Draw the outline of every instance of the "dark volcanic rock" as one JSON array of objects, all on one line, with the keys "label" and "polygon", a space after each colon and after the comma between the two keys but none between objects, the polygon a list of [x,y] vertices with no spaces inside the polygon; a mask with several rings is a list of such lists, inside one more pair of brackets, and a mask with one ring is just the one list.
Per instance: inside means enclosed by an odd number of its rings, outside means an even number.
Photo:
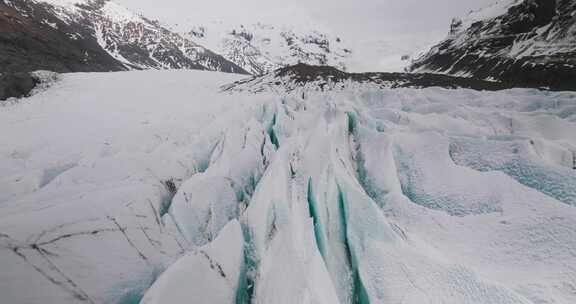
[{"label": "dark volcanic rock", "polygon": [[95,39],[72,39],[69,35],[74,33],[81,37],[91,37],[93,33],[84,25],[73,22],[67,24],[58,18],[49,10],[50,6],[23,0],[11,0],[11,6],[0,0],[0,73],[23,72],[38,70],[50,70],[58,72],[95,71],[116,71],[127,69],[100,47]]},{"label": "dark volcanic rock", "polygon": [[453,89],[462,88],[493,91],[513,88],[511,84],[500,82],[489,81],[472,78],[465,78],[439,74],[420,73],[416,74],[408,73],[347,73],[330,66],[317,66],[302,64],[278,69],[268,74],[239,81],[223,88],[224,90],[258,92],[283,90],[289,92],[300,89],[324,91],[345,88],[356,84],[365,85],[372,85],[383,88],[415,88],[438,87]]},{"label": "dark volcanic rock", "polygon": [[0,75],[0,100],[5,100],[9,98],[14,97],[18,98],[28,96],[30,93],[39,82],[37,78],[33,76],[28,73],[10,73],[6,74]]},{"label": "dark volcanic rock", "polygon": [[502,15],[471,22],[468,27],[459,32],[453,25],[449,37],[431,49],[427,54],[415,61],[411,67],[411,71],[467,75],[483,79],[489,78],[504,81],[516,86],[545,87],[555,90],[576,90],[576,0],[526,0],[516,3],[512,2]]}]

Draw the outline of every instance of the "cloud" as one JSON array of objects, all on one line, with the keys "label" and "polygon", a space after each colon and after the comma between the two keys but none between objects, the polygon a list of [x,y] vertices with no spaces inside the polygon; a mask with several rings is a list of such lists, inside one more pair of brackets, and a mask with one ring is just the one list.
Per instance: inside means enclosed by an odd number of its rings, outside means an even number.
[{"label": "cloud", "polygon": [[115,0],[148,16],[170,22],[197,21],[201,23],[217,19],[233,22],[245,22],[274,20],[299,22],[304,18],[313,18],[338,32],[351,36],[359,36],[369,39],[373,36],[380,35],[407,35],[440,30],[447,31],[451,17],[464,15],[470,10],[485,6],[494,0],[336,0],[244,0],[240,1],[226,0],[210,0],[198,1],[176,0]]}]

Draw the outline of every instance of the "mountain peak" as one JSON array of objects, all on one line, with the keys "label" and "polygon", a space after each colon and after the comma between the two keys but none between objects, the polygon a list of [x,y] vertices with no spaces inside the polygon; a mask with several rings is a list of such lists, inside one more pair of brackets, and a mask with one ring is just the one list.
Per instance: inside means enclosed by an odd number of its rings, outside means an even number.
[{"label": "mountain peak", "polygon": [[323,30],[321,25],[316,26],[309,22],[303,24],[293,25],[258,22],[251,23],[231,24],[219,22],[200,25],[191,25],[184,31],[186,35],[222,55],[227,59],[237,64],[254,75],[264,74],[278,68],[296,64],[300,62],[315,65],[331,65],[343,69],[347,68],[346,62],[352,51],[341,38]]},{"label": "mountain peak", "polygon": [[462,25],[453,22],[449,36],[412,64],[411,70],[419,72],[435,72],[506,81],[518,85],[549,87],[553,89],[576,89],[576,20],[574,16],[576,9],[576,2],[568,0],[551,1],[547,0],[509,0],[498,2],[484,10],[475,11],[462,21]]}]

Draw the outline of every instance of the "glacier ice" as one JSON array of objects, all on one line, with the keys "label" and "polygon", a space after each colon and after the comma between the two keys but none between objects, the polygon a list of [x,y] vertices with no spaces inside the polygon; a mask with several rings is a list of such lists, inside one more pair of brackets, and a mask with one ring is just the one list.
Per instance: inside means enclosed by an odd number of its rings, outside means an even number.
[{"label": "glacier ice", "polygon": [[180,258],[174,263],[156,280],[154,284],[146,293],[140,303],[146,304],[177,303],[235,303],[237,290],[240,283],[242,271],[244,267],[243,260],[244,260],[243,249],[244,242],[240,225],[238,221],[232,219],[221,231],[217,238],[205,246],[191,252]]},{"label": "glacier ice", "polygon": [[[575,175],[571,157],[576,148],[576,121],[571,113],[576,104],[576,94],[520,90],[489,92],[438,89],[379,89],[357,86],[342,90],[301,94],[221,92],[219,87],[239,76],[195,71],[150,71],[122,73],[65,75],[49,89],[0,109],[0,127],[15,135],[0,143],[0,295],[8,303],[173,303],[192,302],[227,303],[499,303],[571,303],[576,301],[576,226]],[[31,291],[23,293],[21,282],[26,282]]]}]

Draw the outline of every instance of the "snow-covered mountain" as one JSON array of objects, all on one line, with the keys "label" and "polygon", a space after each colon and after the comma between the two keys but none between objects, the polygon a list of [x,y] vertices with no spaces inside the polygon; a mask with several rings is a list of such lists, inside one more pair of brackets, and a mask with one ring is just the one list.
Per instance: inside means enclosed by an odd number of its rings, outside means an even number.
[{"label": "snow-covered mountain", "polygon": [[0,60],[4,63],[0,72],[21,71],[48,69],[62,72],[73,71],[105,71],[131,69],[196,69],[240,73],[247,73],[243,69],[206,48],[163,27],[159,23],[138,15],[109,0],[2,0],[0,6],[3,14],[0,20],[6,30],[1,32],[4,41],[0,49]]},{"label": "snow-covered mountain", "polygon": [[505,304],[576,303],[576,225],[576,94],[572,92],[544,92],[532,89],[481,91],[467,89],[354,87],[301,92],[266,91],[256,94],[240,90],[221,91],[223,84],[242,80],[243,75],[178,70],[64,74],[49,88],[25,99],[11,99],[0,107],[0,129],[7,135],[0,142],[0,302],[13,304],[68,303],[219,303],[422,304]]},{"label": "snow-covered mountain", "polygon": [[414,71],[428,71],[495,79],[509,82],[516,85],[544,86],[559,89],[576,89],[576,2],[572,0],[501,0],[485,9],[473,12],[466,18],[453,20],[449,36],[423,56],[414,62],[411,68]]},{"label": "snow-covered mountain", "polygon": [[240,66],[254,75],[260,75],[278,68],[299,63],[304,63],[314,65],[330,65],[345,70],[347,66],[347,60],[352,54],[351,48],[339,37],[328,32],[323,31],[321,26],[304,22],[298,25],[298,21],[291,25],[260,23],[241,25],[230,25],[220,22],[214,22],[201,26],[195,26],[191,29],[185,30],[185,34],[192,39],[214,50],[229,60]]},{"label": "snow-covered mountain", "polygon": [[345,71],[353,51],[342,39],[312,22],[296,22],[292,25],[263,23],[236,25],[214,22],[201,26],[169,26],[134,13],[110,0],[1,0],[0,5],[1,15],[0,34],[6,42],[0,46],[0,72],[29,71],[44,69],[61,72],[78,71],[112,71],[130,69],[196,69],[260,75],[278,68],[299,63],[334,66]]}]

